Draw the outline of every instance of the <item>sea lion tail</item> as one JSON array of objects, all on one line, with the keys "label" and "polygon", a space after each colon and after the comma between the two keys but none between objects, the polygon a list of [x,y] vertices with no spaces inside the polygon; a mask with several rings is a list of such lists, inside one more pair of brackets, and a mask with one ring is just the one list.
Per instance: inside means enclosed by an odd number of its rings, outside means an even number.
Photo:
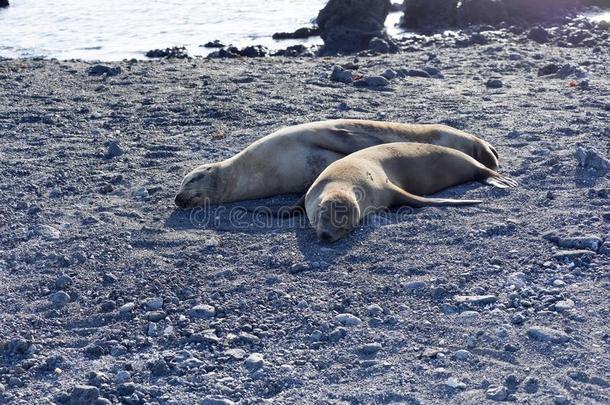
[{"label": "sea lion tail", "polygon": [[397,205],[407,205],[418,208],[432,206],[460,206],[475,205],[483,202],[480,200],[459,200],[453,199],[431,198],[419,196],[410,193],[403,190],[396,186],[396,190],[398,194],[398,198]]}]

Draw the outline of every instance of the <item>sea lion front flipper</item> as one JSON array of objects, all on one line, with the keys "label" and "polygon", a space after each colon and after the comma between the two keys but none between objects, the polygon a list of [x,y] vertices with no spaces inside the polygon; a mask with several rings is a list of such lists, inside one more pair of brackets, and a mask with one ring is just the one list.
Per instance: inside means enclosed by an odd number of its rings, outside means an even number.
[{"label": "sea lion front flipper", "polygon": [[305,215],[305,193],[299,198],[299,200],[292,205],[288,206],[284,206],[276,208],[271,208],[271,215],[275,217],[282,218],[290,218],[299,215]]},{"label": "sea lion front flipper", "polygon": [[280,218],[290,218],[299,215],[305,214],[305,195],[304,195],[292,205],[288,206],[258,207],[253,208],[243,207],[238,208],[246,212],[253,213],[257,215],[263,214],[267,216],[275,217]]},{"label": "sea lion front flipper", "polygon": [[430,206],[460,206],[473,205],[482,203],[482,200],[460,200],[436,198],[430,198],[414,195],[394,185],[393,189],[394,195],[394,205],[399,206],[406,205],[418,208]]}]

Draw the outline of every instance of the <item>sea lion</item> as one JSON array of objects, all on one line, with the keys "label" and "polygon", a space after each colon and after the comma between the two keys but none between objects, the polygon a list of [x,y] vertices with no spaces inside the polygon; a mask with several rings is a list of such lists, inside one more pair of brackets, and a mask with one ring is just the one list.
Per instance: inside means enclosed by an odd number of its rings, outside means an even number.
[{"label": "sea lion", "polygon": [[175,198],[176,206],[187,208],[202,205],[269,197],[281,194],[304,193],[322,171],[331,163],[349,154],[368,147],[391,142],[417,142],[441,145],[459,150],[469,155],[494,171],[498,166],[498,154],[489,143],[463,131],[443,125],[427,124],[407,124],[362,120],[340,119],[305,124],[284,128],[258,140],[236,155],[221,162],[201,165],[186,175]]},{"label": "sea lion", "polygon": [[331,164],[319,175],[306,194],[305,199],[305,211],[310,222],[316,230],[317,236],[323,241],[332,242],[346,235],[359,224],[362,218],[372,212],[396,206],[408,205],[413,207],[436,206],[460,206],[480,203],[480,200],[460,200],[429,198],[423,197],[449,187],[471,181],[479,181],[502,188],[515,187],[517,182],[490,169],[471,157],[460,151],[442,146],[417,143],[391,143],[372,147],[354,153]]}]

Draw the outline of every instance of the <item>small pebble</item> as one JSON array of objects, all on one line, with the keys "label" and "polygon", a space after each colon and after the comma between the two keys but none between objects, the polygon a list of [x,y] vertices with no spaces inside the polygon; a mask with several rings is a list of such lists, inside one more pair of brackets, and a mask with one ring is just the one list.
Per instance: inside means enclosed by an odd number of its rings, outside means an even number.
[{"label": "small pebble", "polygon": [[195,306],[189,311],[190,315],[196,318],[203,319],[207,319],[212,318],[215,316],[216,312],[215,308],[213,306],[205,304],[200,304]]},{"label": "small pebble", "polygon": [[73,281],[71,277],[67,275],[61,275],[56,279],[55,284],[56,288],[61,290],[65,290],[73,284]]},{"label": "small pebble", "polygon": [[130,380],[131,379],[131,375],[129,371],[123,370],[121,370],[117,372],[116,376],[116,380],[117,384],[122,384]]},{"label": "small pebble", "polygon": [[163,311],[151,311],[146,314],[147,319],[152,322],[158,322],[166,318],[166,313]]},{"label": "small pebble", "polygon": [[70,295],[63,291],[59,291],[57,292],[52,294],[50,297],[52,304],[58,307],[62,307],[69,303],[70,301]]},{"label": "small pebble", "polygon": [[164,302],[162,298],[158,297],[148,299],[145,303],[145,305],[148,310],[158,310],[162,308]]},{"label": "small pebble", "polygon": [[450,377],[443,383],[447,386],[454,389],[464,389],[466,388],[466,384],[458,380],[458,379],[454,377]]},{"label": "small pebble", "polygon": [[507,398],[508,394],[508,392],[507,388],[503,386],[498,386],[500,387],[490,387],[486,392],[486,397],[489,399],[496,401],[503,401]]},{"label": "small pebble", "polygon": [[471,359],[472,357],[472,355],[470,351],[462,349],[458,350],[459,351],[454,352],[454,357],[459,360],[463,361],[467,361]]},{"label": "small pebble", "polygon": [[501,80],[497,79],[491,79],[486,82],[486,87],[492,89],[496,89],[501,88],[503,87],[503,83]]},{"label": "small pebble", "polygon": [[108,144],[105,156],[107,159],[111,159],[120,156],[124,153],[124,151],[119,142],[115,140],[111,140]]},{"label": "small pebble", "polygon": [[365,355],[374,355],[378,353],[382,348],[382,345],[379,343],[370,343],[363,345],[360,349],[360,351]]},{"label": "small pebble", "polygon": [[200,405],[235,405],[235,402],[226,398],[217,396],[209,396],[204,398],[200,401]]},{"label": "small pebble", "polygon": [[262,354],[258,353],[253,353],[248,356],[244,363],[245,368],[251,372],[255,371],[263,367],[264,363],[264,358]]},{"label": "small pebble", "polygon": [[485,305],[493,303],[499,299],[493,295],[474,295],[472,296],[455,296],[453,301],[459,304],[466,304]]},{"label": "small pebble", "polygon": [[570,310],[574,308],[575,304],[573,300],[569,299],[565,299],[567,300],[562,300],[557,302],[555,305],[555,310],[559,311],[560,312],[565,312]]},{"label": "small pebble", "polygon": [[367,309],[369,316],[376,317],[378,317],[382,315],[383,314],[383,310],[381,306],[377,304],[372,304],[368,306]]},{"label": "small pebble", "polygon": [[395,79],[397,75],[396,71],[395,71],[391,69],[387,69],[381,76],[382,76],[389,80]]},{"label": "small pebble", "polygon": [[130,302],[123,305],[119,308],[119,312],[123,313],[127,313],[132,311],[134,310],[136,306],[135,303],[131,302]]}]

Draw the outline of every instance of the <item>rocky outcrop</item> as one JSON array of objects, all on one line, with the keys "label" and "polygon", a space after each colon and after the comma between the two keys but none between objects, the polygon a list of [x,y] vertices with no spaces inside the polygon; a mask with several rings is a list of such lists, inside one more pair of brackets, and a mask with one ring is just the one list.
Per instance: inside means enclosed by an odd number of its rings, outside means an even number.
[{"label": "rocky outcrop", "polygon": [[293,32],[280,32],[272,34],[272,38],[276,40],[291,39],[303,39],[314,36],[318,36],[320,33],[317,27],[305,27],[297,29]]},{"label": "rocky outcrop", "polygon": [[171,47],[173,48],[157,49],[151,50],[146,52],[145,56],[149,58],[160,58],[173,59],[171,58],[183,59],[188,58],[188,54],[185,47]]},{"label": "rocky outcrop", "polygon": [[410,28],[424,28],[461,27],[473,25],[489,25],[496,26],[502,23],[513,25],[530,25],[536,23],[543,23],[569,14],[575,9],[584,4],[583,0],[406,0],[403,25]]},{"label": "rocky outcrop", "polygon": [[465,26],[479,24],[483,24],[496,25],[509,19],[509,16],[504,1],[500,0],[464,0],[458,5],[456,15],[456,24],[459,26]]},{"label": "rocky outcrop", "polygon": [[455,25],[457,10],[458,0],[405,0],[405,13],[401,24],[409,28],[444,27]]},{"label": "rocky outcrop", "polygon": [[[372,40],[378,38],[388,44],[387,52],[396,52],[397,48],[385,31],[384,24],[390,9],[391,4],[390,0],[330,0],[327,4],[319,13],[317,19],[321,37],[324,41],[324,46],[319,52],[323,55],[342,53],[351,53],[369,49]],[[386,48],[379,45],[379,41],[373,41],[378,50]]]},{"label": "rocky outcrop", "polygon": [[0,8],[4,8],[9,6],[9,1],[7,0],[0,0]]}]

